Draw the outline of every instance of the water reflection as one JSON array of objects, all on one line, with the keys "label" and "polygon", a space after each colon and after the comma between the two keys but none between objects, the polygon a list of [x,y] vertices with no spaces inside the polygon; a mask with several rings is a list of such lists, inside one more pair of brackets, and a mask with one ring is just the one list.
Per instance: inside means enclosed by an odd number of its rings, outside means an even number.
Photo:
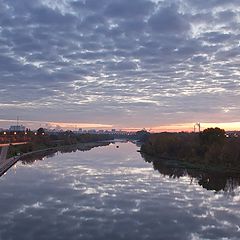
[{"label": "water reflection", "polygon": [[133,239],[144,240],[169,239],[174,240],[217,239],[228,239],[235,240],[240,239],[240,211],[239,207],[240,195],[240,187],[234,196],[227,196],[221,192],[208,191],[195,182],[189,185],[189,177],[170,178],[153,170],[152,166],[144,161],[138,151],[136,145],[129,143],[118,143],[99,148],[94,148],[90,151],[80,151],[62,154],[56,154],[51,158],[46,158],[42,161],[37,161],[33,164],[23,164],[18,161],[16,171],[10,170],[0,180],[0,208],[0,240],[46,240],[50,239],[69,240],[79,239],[84,240],[113,240]]},{"label": "water reflection", "polygon": [[108,146],[111,142],[106,141],[108,142],[102,142],[90,143],[75,145],[69,146],[65,146],[57,148],[51,149],[44,151],[37,152],[33,154],[29,155],[26,156],[21,159],[22,164],[26,165],[27,164],[32,164],[36,161],[43,160],[46,158],[51,158],[55,156],[56,154],[61,153],[71,153],[79,151],[89,151],[94,148],[97,147],[99,147]]},{"label": "water reflection", "polygon": [[145,161],[152,164],[155,171],[156,170],[161,174],[165,176],[169,176],[171,178],[179,178],[187,176],[192,180],[190,181],[196,181],[199,185],[208,190],[214,190],[217,192],[222,190],[229,193],[234,193],[234,191],[240,184],[240,174],[232,173],[233,174],[221,172],[206,171],[202,171],[194,169],[188,169],[178,165],[175,160],[172,162],[168,160],[161,159],[157,159],[147,155],[141,154]]}]

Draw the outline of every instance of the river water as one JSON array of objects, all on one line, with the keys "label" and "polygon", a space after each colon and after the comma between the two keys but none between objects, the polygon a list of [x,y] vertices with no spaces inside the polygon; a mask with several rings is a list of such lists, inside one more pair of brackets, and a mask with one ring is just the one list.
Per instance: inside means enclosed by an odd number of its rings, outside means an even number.
[{"label": "river water", "polygon": [[137,151],[138,147],[131,143],[116,143],[92,149],[88,151],[78,151],[70,153],[58,153],[42,160],[19,162],[0,178],[0,236],[1,240],[75,239],[102,239],[107,240],[132,239],[240,239],[240,191],[237,178],[226,177],[214,174],[196,173],[180,169],[168,168],[164,166],[145,161]]}]

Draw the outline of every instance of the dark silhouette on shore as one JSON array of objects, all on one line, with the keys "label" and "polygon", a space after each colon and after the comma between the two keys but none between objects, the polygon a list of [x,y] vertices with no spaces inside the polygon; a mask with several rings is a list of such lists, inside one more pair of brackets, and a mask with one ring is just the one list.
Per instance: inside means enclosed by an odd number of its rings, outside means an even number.
[{"label": "dark silhouette on shore", "polygon": [[233,174],[221,172],[207,171],[202,171],[198,169],[185,168],[179,165],[175,162],[170,162],[165,159],[158,159],[142,153],[142,156],[147,163],[152,163],[154,170],[157,170],[161,174],[165,176],[169,176],[171,178],[180,178],[185,176],[189,176],[189,182],[196,181],[199,185],[208,190],[214,190],[217,192],[222,190],[225,192],[232,194],[237,187],[240,186],[240,174]]},{"label": "dark silhouette on shore", "polygon": [[236,172],[240,172],[240,137],[228,137],[223,129],[215,128],[209,128],[199,133],[166,133],[151,134],[141,148],[141,152],[163,159],[178,160],[183,163],[194,165],[199,165],[206,168],[224,169],[226,171]]}]

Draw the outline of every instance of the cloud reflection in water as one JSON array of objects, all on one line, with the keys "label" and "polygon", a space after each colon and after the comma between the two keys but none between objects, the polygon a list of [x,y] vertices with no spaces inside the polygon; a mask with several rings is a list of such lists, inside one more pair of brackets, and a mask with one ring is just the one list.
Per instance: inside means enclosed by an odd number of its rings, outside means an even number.
[{"label": "cloud reflection in water", "polygon": [[54,157],[35,162],[30,169],[19,162],[15,173],[12,169],[0,179],[0,203],[1,207],[0,238],[5,240],[16,239],[102,239],[214,239],[240,239],[239,225],[240,217],[239,201],[240,187],[235,188],[234,195],[227,195],[222,192],[208,191],[185,175],[180,178],[171,178],[166,174],[160,174],[152,169],[151,165],[145,162],[136,151],[138,147],[129,143],[121,143],[118,150],[114,144],[105,147],[95,148],[87,152],[77,152],[55,155]]}]

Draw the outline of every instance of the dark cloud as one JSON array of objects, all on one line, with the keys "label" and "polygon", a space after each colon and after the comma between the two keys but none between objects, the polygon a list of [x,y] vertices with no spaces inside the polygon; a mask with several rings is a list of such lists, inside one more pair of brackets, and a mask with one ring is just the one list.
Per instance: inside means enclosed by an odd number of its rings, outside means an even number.
[{"label": "dark cloud", "polygon": [[151,1],[141,0],[134,0],[130,1],[126,0],[118,0],[116,1],[112,1],[106,8],[105,12],[104,12],[106,16],[114,18],[131,18],[129,19],[138,18],[143,18],[147,16],[148,16],[149,12],[153,10],[154,5]]},{"label": "dark cloud", "polygon": [[149,22],[150,27],[155,31],[164,34],[177,34],[177,35],[185,33],[189,31],[190,29],[190,25],[187,18],[182,14],[178,12],[178,8],[177,10],[175,6],[170,6],[168,7],[160,8],[155,14],[150,17]]},{"label": "dark cloud", "polygon": [[37,24],[50,26],[52,27],[59,26],[63,27],[66,26],[70,27],[73,23],[74,24],[75,17],[73,15],[69,14],[62,14],[59,12],[53,9],[51,9],[47,7],[42,7],[34,9],[33,10],[31,13],[31,23],[32,21],[35,22]]}]

